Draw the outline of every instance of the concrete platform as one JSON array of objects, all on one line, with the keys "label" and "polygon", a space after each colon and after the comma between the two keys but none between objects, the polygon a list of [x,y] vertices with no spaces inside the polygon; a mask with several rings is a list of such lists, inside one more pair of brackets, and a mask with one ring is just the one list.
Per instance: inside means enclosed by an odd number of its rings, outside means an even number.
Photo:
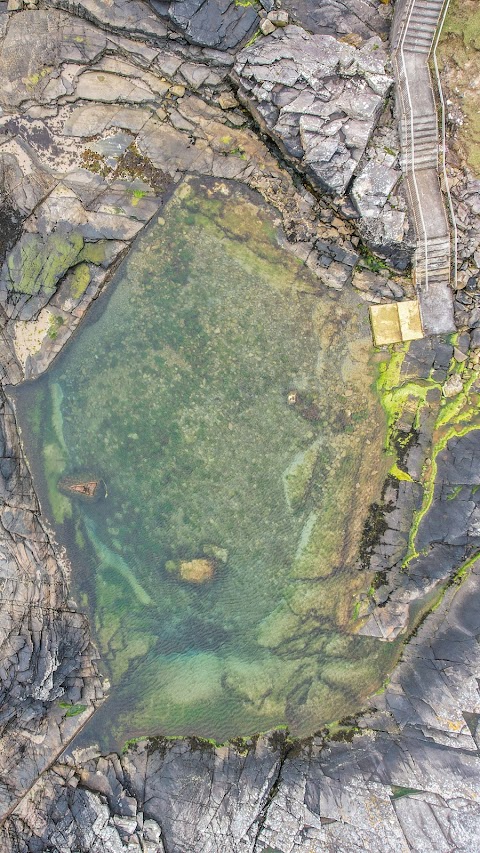
[{"label": "concrete platform", "polygon": [[423,336],[418,299],[395,303],[387,303],[370,306],[370,318],[374,342],[378,346],[419,339]]}]

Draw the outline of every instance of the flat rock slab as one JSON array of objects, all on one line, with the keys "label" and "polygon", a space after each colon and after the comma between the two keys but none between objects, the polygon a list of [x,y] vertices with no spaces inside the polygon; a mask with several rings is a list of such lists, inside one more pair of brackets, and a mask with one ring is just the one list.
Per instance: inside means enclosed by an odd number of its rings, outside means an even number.
[{"label": "flat rock slab", "polygon": [[371,39],[359,50],[330,36],[310,34],[298,26],[287,26],[238,53],[233,74],[234,81],[239,87],[239,97],[247,105],[259,122],[289,157],[298,162],[317,186],[335,195],[344,193],[365,150],[392,82],[387,72],[387,57],[378,38]]},{"label": "flat rock slab", "polygon": [[235,2],[235,0],[173,0],[173,2],[164,2],[164,0],[151,0],[151,5],[159,15],[171,21],[174,26],[182,31],[188,40],[196,44],[222,50],[229,50],[237,47],[251,34],[258,28],[259,20],[255,5],[245,2]]},{"label": "flat rock slab", "polygon": [[292,17],[300,24],[311,32],[339,36],[355,34],[362,39],[367,39],[376,34],[387,37],[390,25],[389,16],[390,11],[381,0],[323,0],[314,4],[308,0],[283,0],[282,6],[289,11]]}]

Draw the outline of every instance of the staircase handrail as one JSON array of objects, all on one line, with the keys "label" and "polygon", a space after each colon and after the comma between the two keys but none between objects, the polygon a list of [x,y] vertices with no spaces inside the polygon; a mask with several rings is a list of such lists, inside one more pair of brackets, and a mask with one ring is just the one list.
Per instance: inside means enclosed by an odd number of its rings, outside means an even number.
[{"label": "staircase handrail", "polygon": [[433,60],[440,103],[441,121],[442,157],[442,168],[445,190],[447,197],[451,223],[453,232],[452,236],[453,250],[453,283],[454,289],[456,289],[457,279],[457,272],[458,252],[457,241],[458,235],[456,221],[446,168],[446,112],[443,92],[437,58],[437,48],[448,10],[450,0],[444,0],[441,19],[437,29],[435,38],[431,49],[431,53]]}]

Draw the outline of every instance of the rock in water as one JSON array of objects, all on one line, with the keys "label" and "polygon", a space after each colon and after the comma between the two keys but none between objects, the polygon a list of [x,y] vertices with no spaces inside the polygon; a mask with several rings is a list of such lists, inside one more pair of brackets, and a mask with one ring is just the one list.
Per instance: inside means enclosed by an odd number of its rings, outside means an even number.
[{"label": "rock in water", "polygon": [[58,488],[63,491],[81,498],[91,501],[99,499],[102,495],[105,496],[105,490],[102,486],[102,482],[100,479],[88,478],[66,478],[59,482]]},{"label": "rock in water", "polygon": [[191,583],[201,584],[214,578],[215,564],[213,560],[204,558],[200,558],[189,561],[181,561],[179,565],[179,574],[181,579]]}]

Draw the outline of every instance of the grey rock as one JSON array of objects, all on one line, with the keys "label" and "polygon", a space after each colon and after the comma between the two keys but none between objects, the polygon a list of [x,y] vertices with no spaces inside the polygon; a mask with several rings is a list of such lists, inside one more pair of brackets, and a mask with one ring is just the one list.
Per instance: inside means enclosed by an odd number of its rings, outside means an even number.
[{"label": "grey rock", "polygon": [[274,23],[267,18],[260,22],[260,29],[263,35],[266,36],[274,32],[276,28]]},{"label": "grey rock", "polygon": [[235,48],[250,35],[254,32],[258,25],[259,18],[254,6],[237,4],[231,0],[174,0],[168,4],[151,0],[152,7],[162,16],[166,17],[183,32],[187,39],[195,44],[227,50]]},{"label": "grey rock", "polygon": [[354,179],[351,194],[353,200],[361,216],[367,218],[378,217],[386,203],[389,196],[400,177],[400,172],[392,168],[370,160]]},{"label": "grey rock", "polygon": [[142,0],[112,0],[108,4],[101,0],[48,0],[48,6],[68,11],[71,15],[86,19],[103,28],[117,32],[124,33],[130,37],[141,37],[147,40],[156,40],[164,38],[167,33],[167,28],[152,11],[151,6]]},{"label": "grey rock", "polygon": [[447,398],[453,397],[462,392],[463,388],[462,380],[459,374],[452,374],[444,384],[442,390],[443,395]]},{"label": "grey rock", "polygon": [[320,3],[314,5],[306,0],[283,0],[283,5],[290,13],[293,19],[310,32],[332,35],[336,37],[356,34],[363,40],[367,40],[376,34],[386,38],[389,33],[391,10],[378,0],[324,0]]},{"label": "grey rock", "polygon": [[286,26],[289,22],[289,17],[288,13],[284,10],[274,10],[269,12],[267,18],[277,27],[282,27]]},{"label": "grey rock", "polygon": [[[49,91],[49,84],[58,82],[58,68],[63,61],[90,61],[101,54],[106,45],[106,37],[102,32],[87,23],[71,17],[63,12],[50,9],[33,12],[21,12],[13,17],[0,49],[0,71],[3,82],[0,98],[0,103],[8,107],[13,107],[32,100],[42,103],[48,102],[55,97],[54,90]],[[58,95],[65,93],[65,87],[55,90]],[[23,44],[23,51],[18,51],[18,43]]]},{"label": "grey rock", "polygon": [[239,87],[238,94],[281,148],[305,170],[318,186],[338,195],[344,192],[363,153],[383,105],[383,99],[391,86],[391,80],[386,71],[386,56],[378,44],[368,43],[359,51],[328,36],[313,36],[296,26],[287,26],[239,53],[234,68],[234,79]]}]

